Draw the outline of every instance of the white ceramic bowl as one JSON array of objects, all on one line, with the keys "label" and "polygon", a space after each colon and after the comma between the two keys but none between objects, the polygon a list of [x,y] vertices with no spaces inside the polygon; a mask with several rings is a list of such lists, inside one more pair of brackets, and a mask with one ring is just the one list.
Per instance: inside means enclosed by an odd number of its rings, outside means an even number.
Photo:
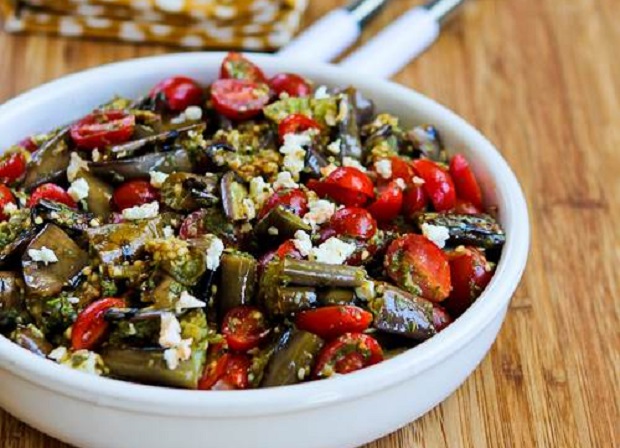
[{"label": "white ceramic bowl", "polygon": [[[92,376],[68,369],[33,355],[0,336],[0,405],[13,415],[45,433],[76,446],[104,448],[165,448],[173,446],[223,448],[341,448],[357,446],[391,432],[424,414],[447,397],[465,380],[486,354],[500,329],[510,300],[524,270],[529,244],[529,231],[527,209],[521,189],[508,165],[489,141],[457,115],[418,93],[386,81],[368,79],[332,66],[282,60],[276,57],[254,55],[253,59],[269,74],[284,71],[298,72],[320,83],[331,85],[354,85],[376,101],[379,109],[391,112],[402,118],[405,124],[431,123],[437,126],[449,149],[466,153],[482,184],[488,202],[499,207],[501,222],[507,232],[507,241],[494,278],[483,294],[465,314],[446,330],[419,346],[393,359],[356,373],[324,381],[265,390],[210,392],[187,391],[140,385]],[[43,131],[80,117],[115,94],[136,97],[163,78],[180,73],[206,82],[216,78],[223,53],[188,53],[140,59],[109,65],[65,77],[24,94],[0,107],[0,149],[34,132]]]}]

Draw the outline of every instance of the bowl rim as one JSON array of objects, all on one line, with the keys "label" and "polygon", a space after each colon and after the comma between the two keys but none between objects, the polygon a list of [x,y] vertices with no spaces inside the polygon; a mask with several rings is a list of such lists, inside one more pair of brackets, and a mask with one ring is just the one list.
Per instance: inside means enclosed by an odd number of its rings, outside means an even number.
[{"label": "bowl rim", "polygon": [[[279,58],[273,55],[251,54],[252,58],[267,68],[319,74],[336,82],[340,80],[387,97],[404,99],[411,107],[442,118],[447,125],[455,129],[493,174],[499,202],[503,202],[502,210],[504,226],[510,229],[495,275],[483,293],[470,309],[446,329],[432,338],[394,358],[352,374],[327,380],[274,388],[240,391],[211,391],[207,393],[144,385],[90,375],[72,370],[36,356],[1,335],[0,340],[0,367],[36,385],[77,400],[126,411],[166,416],[203,417],[244,417],[274,415],[311,409],[339,402],[353,400],[398,384],[432,367],[467,344],[506,309],[518,284],[526,264],[530,241],[528,211],[522,190],[513,172],[493,144],[471,125],[455,113],[420,93],[389,81],[367,78],[332,65]],[[31,103],[44,102],[51,92],[70,95],[72,84],[136,70],[143,71],[163,65],[220,64],[225,52],[194,52],[145,57],[107,64],[62,77],[25,92],[0,106],[0,126],[20,116],[20,109],[31,107]]]}]

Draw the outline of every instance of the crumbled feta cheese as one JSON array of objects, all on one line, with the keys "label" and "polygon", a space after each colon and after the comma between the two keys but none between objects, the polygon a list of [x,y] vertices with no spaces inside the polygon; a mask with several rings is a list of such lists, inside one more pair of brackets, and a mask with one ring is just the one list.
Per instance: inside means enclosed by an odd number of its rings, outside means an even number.
[{"label": "crumbled feta cheese", "polygon": [[308,224],[313,228],[314,228],[330,220],[336,209],[335,204],[325,199],[319,199],[317,200],[311,200],[308,204],[308,212],[303,217],[303,221]]},{"label": "crumbled feta cheese", "polygon": [[256,216],[256,207],[252,199],[248,198],[244,198],[242,201],[242,204],[244,212],[245,217],[247,220],[251,220],[255,218]]},{"label": "crumbled feta cheese", "polygon": [[96,147],[92,152],[92,154],[91,154],[93,162],[98,162],[101,160],[101,156],[100,152]]},{"label": "crumbled feta cheese", "polygon": [[425,183],[424,179],[421,178],[417,176],[414,176],[412,179],[412,183],[417,186],[421,186]]},{"label": "crumbled feta cheese", "polygon": [[311,253],[312,249],[312,242],[310,236],[306,232],[302,230],[298,230],[294,235],[293,243],[295,247],[303,257],[307,257]]},{"label": "crumbled feta cheese", "polygon": [[323,85],[321,85],[315,90],[314,97],[316,99],[325,99],[330,97],[327,86]]},{"label": "crumbled feta cheese", "polygon": [[136,335],[137,333],[137,331],[134,324],[130,322],[128,325],[128,332],[126,332],[130,335]]},{"label": "crumbled feta cheese", "polygon": [[343,166],[348,167],[352,167],[357,169],[363,172],[367,171],[365,167],[357,160],[351,157],[344,157],[342,163]]},{"label": "crumbled feta cheese", "polygon": [[40,250],[34,249],[29,249],[28,254],[33,262],[43,262],[46,266],[51,263],[55,263],[59,261],[54,251],[44,246],[42,246]]},{"label": "crumbled feta cheese", "polygon": [[88,350],[82,349],[83,350],[78,350],[71,354],[71,358],[67,361],[62,362],[63,365],[67,365],[72,368],[88,374],[99,375],[103,374],[103,367],[104,365],[103,360],[99,354]]},{"label": "crumbled feta cheese", "polygon": [[206,303],[198,299],[186,291],[183,291],[180,296],[179,299],[175,305],[175,311],[180,314],[184,309],[201,308],[206,307]]},{"label": "crumbled feta cheese", "polygon": [[426,223],[423,223],[420,228],[424,236],[440,248],[444,247],[446,242],[450,237],[448,228],[441,226],[434,225]]},{"label": "crumbled feta cheese", "polygon": [[392,163],[390,159],[382,159],[374,162],[374,167],[378,174],[384,179],[388,179],[392,177]]},{"label": "crumbled feta cheese", "polygon": [[290,172],[286,171],[278,173],[276,180],[273,184],[273,188],[276,190],[283,188],[295,189],[299,187],[299,185],[293,179]]},{"label": "crumbled feta cheese", "polygon": [[73,296],[71,297],[67,297],[67,301],[72,304],[78,304],[80,301],[81,300],[77,297],[73,297]]},{"label": "crumbled feta cheese", "polygon": [[175,370],[178,366],[180,361],[184,361],[190,358],[191,354],[191,348],[192,338],[182,340],[179,344],[174,347],[169,348],[165,350],[163,356],[169,370]]},{"label": "crumbled feta cheese", "polygon": [[266,183],[262,177],[258,176],[251,179],[249,186],[249,193],[250,197],[254,202],[259,210],[263,205],[271,195],[273,192],[272,184]]},{"label": "crumbled feta cheese", "polygon": [[18,210],[17,206],[12,202],[8,202],[3,208],[3,213],[7,216],[9,216]]},{"label": "crumbled feta cheese", "polygon": [[165,226],[163,229],[163,234],[166,239],[173,238],[175,233],[174,230],[171,226]]},{"label": "crumbled feta cheese", "polygon": [[63,346],[59,346],[54,349],[48,354],[48,358],[49,358],[55,361],[59,362],[67,357],[68,353],[68,349],[67,348]]},{"label": "crumbled feta cheese", "polygon": [[279,230],[278,228],[274,226],[270,226],[267,231],[269,235],[275,236],[279,234]]},{"label": "crumbled feta cheese", "polygon": [[375,287],[375,283],[370,280],[364,280],[361,286],[355,288],[356,295],[360,300],[369,301],[376,297]]},{"label": "crumbled feta cheese", "polygon": [[185,109],[184,114],[187,120],[196,121],[201,120],[203,115],[202,109],[198,106],[194,105],[190,106]]},{"label": "crumbled feta cheese", "polygon": [[341,150],[341,141],[340,139],[336,139],[336,140],[327,145],[327,151],[335,155],[336,155],[340,154]]},{"label": "crumbled feta cheese", "polygon": [[73,181],[67,192],[76,202],[80,201],[87,198],[89,194],[89,185],[84,178],[78,178],[77,180]]},{"label": "crumbled feta cheese", "polygon": [[306,372],[305,368],[301,367],[302,368],[299,368],[297,372],[297,376],[300,381],[303,381],[305,377],[306,373]]},{"label": "crumbled feta cheese", "polygon": [[312,257],[315,261],[324,263],[337,265],[342,264],[355,252],[356,248],[355,244],[351,243],[347,243],[335,237],[332,237],[317,247],[312,249],[311,254]]},{"label": "crumbled feta cheese", "polygon": [[166,180],[169,176],[168,174],[162,172],[156,171],[151,171],[149,172],[150,178],[150,183],[153,187],[157,188],[161,188]]},{"label": "crumbled feta cheese", "polygon": [[166,348],[170,348],[178,345],[181,341],[181,327],[179,322],[174,314],[170,312],[165,312],[161,314],[161,323],[159,339],[158,341],[161,347]]},{"label": "crumbled feta cheese", "polygon": [[159,213],[159,203],[157,201],[125,209],[121,212],[124,219],[129,220],[135,220],[148,219],[155,218]]},{"label": "crumbled feta cheese", "polygon": [[303,147],[308,145],[312,142],[310,130],[303,133],[289,133],[284,136],[284,143],[280,148],[280,153],[284,155],[283,163],[283,167],[292,174],[295,179],[296,179],[305,166],[305,159],[306,151]]},{"label": "crumbled feta cheese", "polygon": [[219,267],[220,261],[221,256],[224,250],[224,245],[222,240],[212,235],[212,239],[210,244],[207,250],[207,269],[214,271]]},{"label": "crumbled feta cheese", "polygon": [[81,170],[90,171],[87,162],[82,159],[76,152],[72,152],[70,156],[70,162],[66,170],[68,182],[72,182],[76,179],[78,175]]},{"label": "crumbled feta cheese", "polygon": [[395,182],[401,190],[405,190],[406,189],[406,185],[405,181],[401,178],[397,178],[395,181]]}]

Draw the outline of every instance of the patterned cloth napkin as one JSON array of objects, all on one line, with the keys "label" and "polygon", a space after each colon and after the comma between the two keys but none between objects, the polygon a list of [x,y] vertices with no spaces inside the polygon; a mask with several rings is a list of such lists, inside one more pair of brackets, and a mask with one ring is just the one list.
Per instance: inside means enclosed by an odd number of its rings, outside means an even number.
[{"label": "patterned cloth napkin", "polygon": [[135,42],[147,42],[174,45],[193,48],[218,49],[236,49],[272,51],[286,44],[299,28],[308,0],[0,0],[0,12],[4,18],[4,29],[9,32],[46,32],[69,36],[104,38]]}]

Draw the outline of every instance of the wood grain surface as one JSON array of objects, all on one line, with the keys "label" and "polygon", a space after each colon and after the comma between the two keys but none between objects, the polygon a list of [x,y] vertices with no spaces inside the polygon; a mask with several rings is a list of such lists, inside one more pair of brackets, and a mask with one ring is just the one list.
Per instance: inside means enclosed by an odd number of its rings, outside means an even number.
[{"label": "wood grain surface", "polygon": [[[620,0],[479,0],[473,1],[449,24],[437,45],[395,77],[396,81],[435,98],[466,118],[497,144],[515,171],[527,195],[533,229],[532,248],[526,273],[511,305],[507,319],[488,357],[457,392],[427,415],[399,431],[373,443],[365,448],[456,447],[620,447],[620,307],[619,294],[620,236]],[[174,50],[166,48],[68,40],[38,36],[19,37],[0,35],[0,101],[61,75],[107,62]],[[55,448],[66,447],[1,412],[0,417],[0,445],[6,448]],[[365,39],[417,1],[392,1],[364,35]],[[336,5],[331,0],[312,0],[308,23]]]}]

